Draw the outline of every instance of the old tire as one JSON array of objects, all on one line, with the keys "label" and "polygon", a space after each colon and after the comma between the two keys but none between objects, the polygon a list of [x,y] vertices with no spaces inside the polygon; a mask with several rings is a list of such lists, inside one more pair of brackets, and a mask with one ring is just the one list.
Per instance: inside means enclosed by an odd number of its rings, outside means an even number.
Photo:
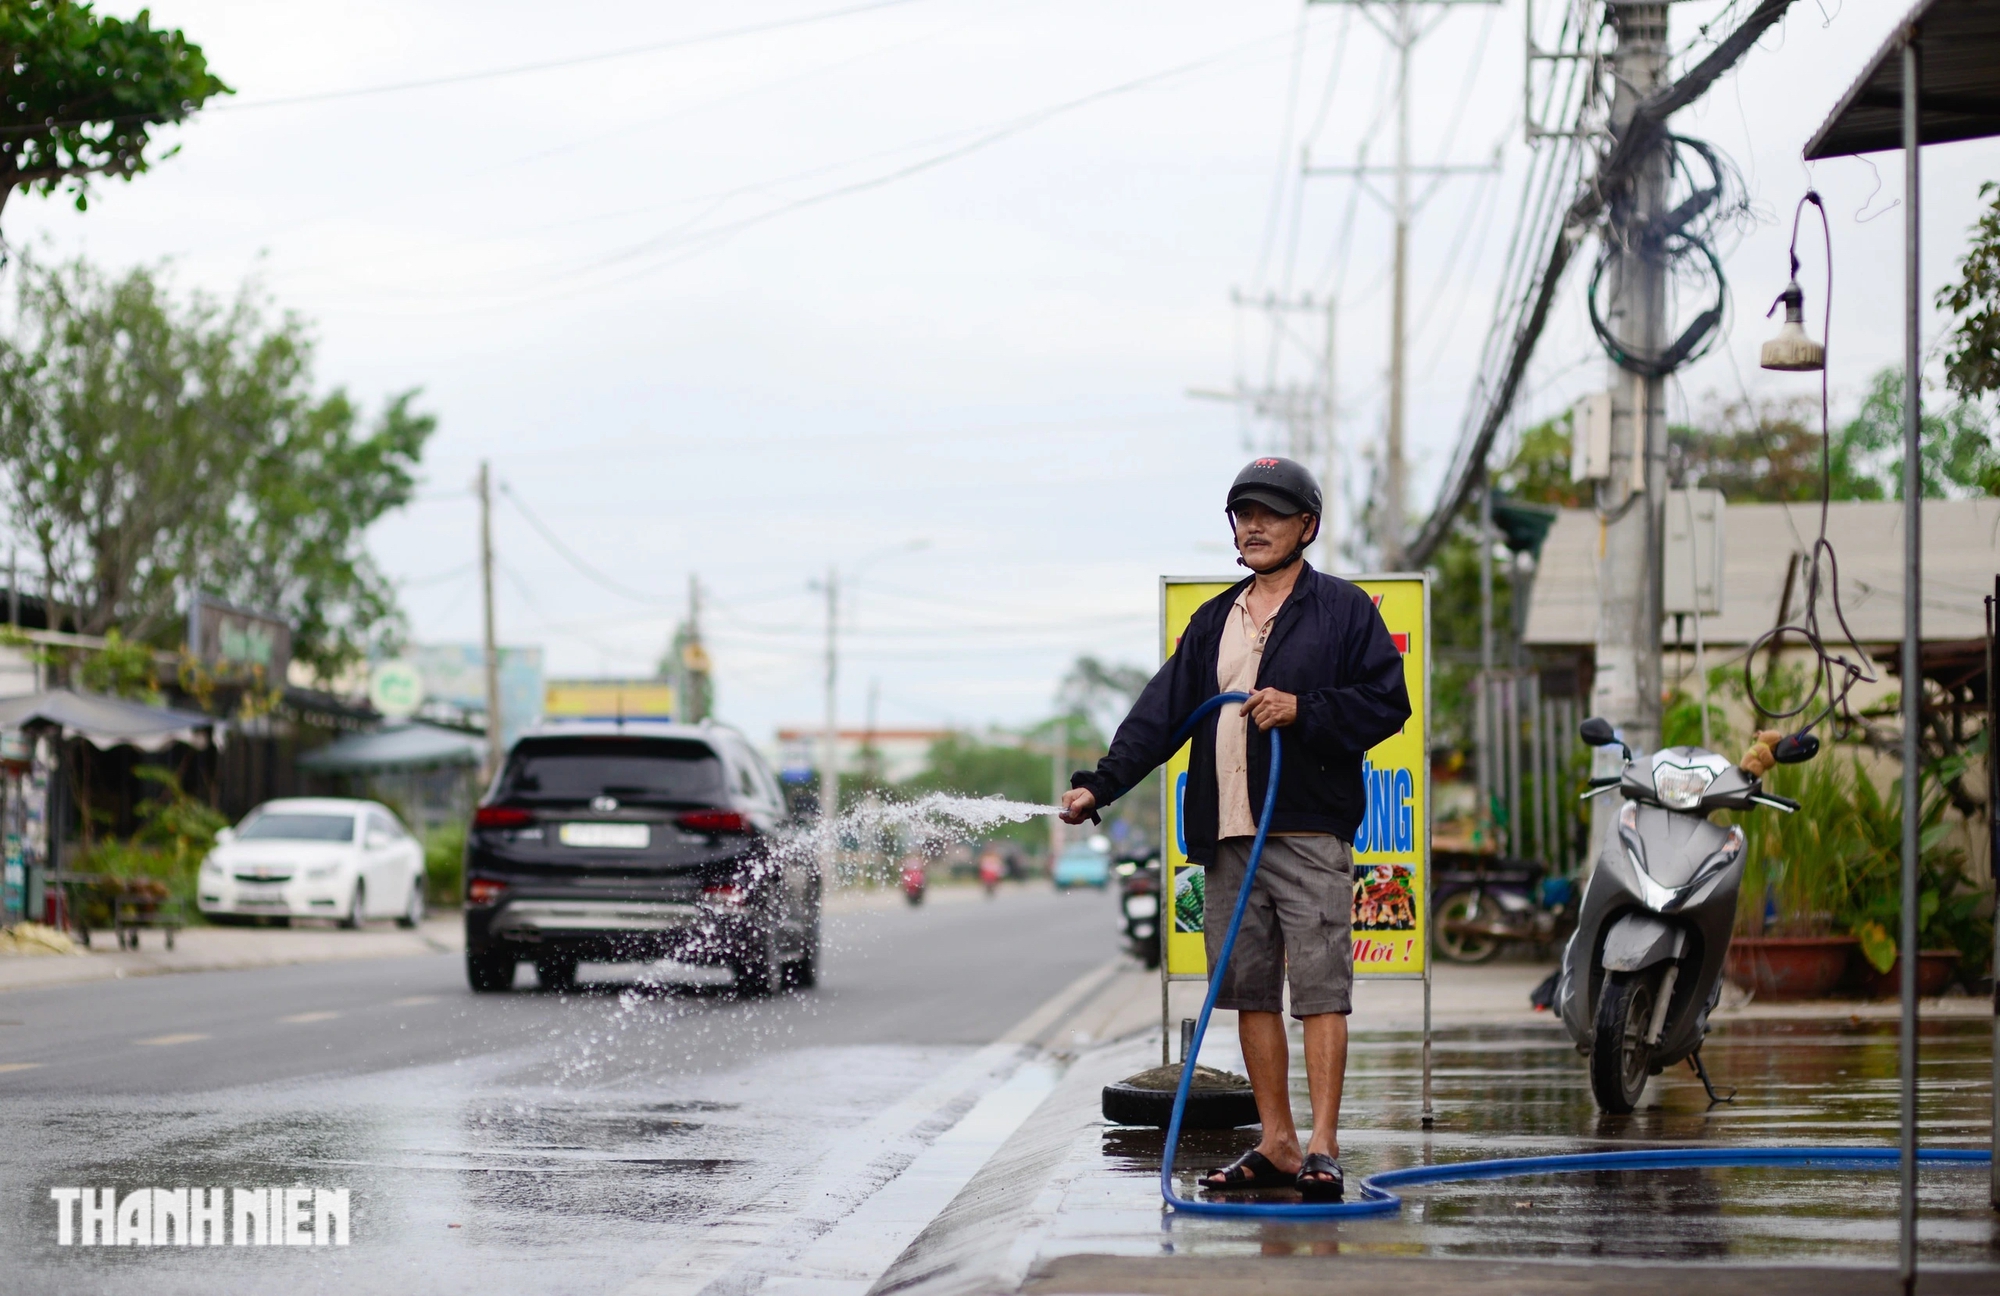
[{"label": "old tire", "polygon": [[1650,1045],[1646,1042],[1657,1000],[1654,970],[1609,973],[1600,996],[1590,1062],[1591,1089],[1601,1110],[1613,1114],[1629,1114],[1634,1110],[1652,1073]]},{"label": "old tire", "polygon": [[518,960],[511,952],[468,949],[466,955],[468,982],[474,992],[500,992],[510,990],[514,984]]},{"label": "old tire", "polygon": [[[1170,1122],[1179,1070],[1178,1064],[1150,1070],[1104,1087],[1101,1100],[1102,1114],[1108,1124],[1165,1128]],[[1190,1093],[1183,1119],[1183,1129],[1227,1129],[1260,1123],[1252,1090],[1239,1078],[1199,1066],[1196,1073],[1198,1087]]]}]

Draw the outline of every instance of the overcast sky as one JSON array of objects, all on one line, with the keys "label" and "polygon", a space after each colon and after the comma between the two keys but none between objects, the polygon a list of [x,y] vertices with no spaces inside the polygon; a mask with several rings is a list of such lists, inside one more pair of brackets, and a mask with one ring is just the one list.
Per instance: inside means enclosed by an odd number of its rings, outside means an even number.
[{"label": "overcast sky", "polygon": [[[82,216],[61,200],[15,199],[5,213],[9,241],[116,265],[169,262],[180,285],[228,294],[248,275],[316,325],[320,378],[370,402],[414,386],[440,419],[417,502],[370,537],[421,642],[477,638],[476,512],[468,486],[480,460],[592,570],[579,571],[503,496],[495,517],[502,640],[542,646],[557,674],[648,674],[700,574],[723,714],[763,742],[781,724],[818,721],[824,606],[808,582],[844,569],[841,712],[858,725],[875,681],[883,727],[1027,722],[1047,713],[1062,669],[1079,653],[1155,662],[1158,575],[1230,571],[1221,491],[1264,432],[1227,404],[1187,394],[1262,378],[1260,319],[1231,307],[1231,290],[1338,292],[1341,437],[1356,450],[1381,435],[1388,229],[1378,205],[1338,177],[1293,182],[1301,148],[1327,164],[1391,156],[1387,47],[1351,9],[1285,0],[900,0],[735,0],[731,3],[161,0],[153,21],[183,28],[238,95],[175,133],[183,151],[134,183],[106,186]],[[1900,349],[1902,180],[1897,156],[1803,166],[1799,149],[1886,34],[1900,4],[1807,0],[1676,127],[1713,142],[1742,172],[1755,219],[1727,251],[1732,313],[1726,346],[1678,376],[1669,408],[1812,388],[1755,368],[1795,201],[1808,182],[1827,195],[1839,274],[1832,336],[1837,414]],[[1447,13],[1416,54],[1414,152],[1422,163],[1502,160],[1499,176],[1449,178],[1423,208],[1412,251],[1411,514],[1423,514],[1456,434],[1530,152],[1521,134],[1522,0]],[[1952,271],[1984,179],[2000,177],[2000,145],[1983,141],[1928,151],[1923,213],[1932,288]],[[1574,271],[1535,365],[1523,417],[1544,418],[1605,379]],[[1674,4],[1671,38],[1699,56],[1698,30],[1726,5]],[[616,52],[564,67],[395,91],[397,84]]]}]

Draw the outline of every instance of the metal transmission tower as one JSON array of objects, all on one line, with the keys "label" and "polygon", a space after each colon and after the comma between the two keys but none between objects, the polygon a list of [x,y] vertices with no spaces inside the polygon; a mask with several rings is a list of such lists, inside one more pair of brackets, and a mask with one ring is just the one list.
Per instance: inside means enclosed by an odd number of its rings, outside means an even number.
[{"label": "metal transmission tower", "polygon": [[1411,221],[1423,199],[1412,201],[1411,178],[1418,174],[1437,176],[1497,169],[1497,162],[1481,166],[1413,166],[1410,155],[1410,66],[1413,47],[1439,23],[1448,9],[1469,5],[1495,5],[1501,0],[1306,0],[1310,4],[1344,4],[1357,8],[1396,50],[1396,152],[1393,166],[1305,167],[1305,175],[1342,175],[1364,180],[1373,174],[1392,177],[1392,192],[1387,201],[1394,223],[1387,427],[1383,444],[1381,489],[1373,529],[1381,543],[1383,568],[1400,571],[1405,563],[1405,449],[1408,244]]}]

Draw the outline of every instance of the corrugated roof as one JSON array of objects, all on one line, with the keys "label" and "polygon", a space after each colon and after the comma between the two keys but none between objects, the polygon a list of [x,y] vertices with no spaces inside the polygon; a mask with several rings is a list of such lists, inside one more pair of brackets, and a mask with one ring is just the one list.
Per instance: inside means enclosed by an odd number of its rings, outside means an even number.
[{"label": "corrugated roof", "polygon": [[1919,56],[1919,140],[1923,145],[1987,137],[2000,133],[2000,0],[1923,0],[1902,19],[1806,146],[1802,156],[1812,160],[1901,148],[1902,51],[1906,32],[1916,31]]},{"label": "corrugated roof", "polygon": [[[1711,645],[1744,645],[1771,628],[1776,620],[1791,554],[1809,552],[1819,529],[1817,503],[1727,505],[1724,514],[1722,613],[1703,619],[1703,638]],[[1985,633],[1983,602],[2000,570],[2000,500],[1925,501],[1922,634],[1926,641],[1978,638]],[[1837,558],[1842,607],[1855,636],[1866,644],[1894,644],[1902,639],[1902,505],[1898,502],[1843,502],[1830,505],[1827,532]],[[1600,524],[1594,510],[1563,510],[1544,546],[1527,616],[1525,643],[1540,646],[1589,645],[1596,641],[1599,604],[1597,569],[1601,556]],[[1823,595],[1819,612],[1823,633],[1837,634],[1829,604]],[[1798,619],[1804,594],[1802,573],[1793,596],[1792,620]]]}]

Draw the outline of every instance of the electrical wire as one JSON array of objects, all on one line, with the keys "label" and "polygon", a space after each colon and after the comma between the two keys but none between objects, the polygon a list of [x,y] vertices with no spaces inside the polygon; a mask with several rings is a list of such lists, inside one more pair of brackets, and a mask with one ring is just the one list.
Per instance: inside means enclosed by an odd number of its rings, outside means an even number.
[{"label": "electrical wire", "polygon": [[640,603],[663,609],[678,609],[679,605],[633,589],[618,582],[591,565],[561,540],[525,503],[503,480],[499,485],[500,493],[514,504],[526,521],[576,570],[594,583],[611,592]]},{"label": "electrical wire", "polygon": [[[1832,490],[1829,372],[1825,362],[1820,369],[1820,407],[1822,438],[1822,484],[1818,532],[1805,563],[1806,584],[1802,618],[1774,627],[1753,641],[1744,654],[1744,676],[1747,695],[1757,714],[1779,722],[1806,716],[1825,695],[1821,708],[1799,724],[1797,734],[1807,734],[1837,712],[1844,721],[1853,720],[1846,698],[1856,684],[1876,682],[1877,676],[1846,620],[1841,604],[1837,557],[1827,535]],[[1757,690],[1752,668],[1758,651],[1766,649],[1774,660],[1788,636],[1796,636],[1815,656],[1811,691],[1795,706],[1783,709],[1767,706]],[[1831,359],[1830,329],[1833,270],[1830,225],[1821,195],[1809,188],[1797,204],[1788,254],[1791,279],[1795,284],[1801,265],[1796,251],[1799,227],[1806,204],[1811,204],[1821,219],[1826,259],[1826,283],[1822,327],[1824,356]],[[1833,614],[1844,640],[1844,651],[1828,651],[1819,622],[1818,606],[1823,580]],[[1918,663],[1903,662],[1904,688],[1921,688],[1921,672]]]},{"label": "electrical wire", "polygon": [[424,79],[228,104],[226,111],[237,112],[327,102],[492,80],[549,71],[568,69],[804,26],[920,2],[916,0],[871,0],[867,3],[825,11],[581,55]]}]

